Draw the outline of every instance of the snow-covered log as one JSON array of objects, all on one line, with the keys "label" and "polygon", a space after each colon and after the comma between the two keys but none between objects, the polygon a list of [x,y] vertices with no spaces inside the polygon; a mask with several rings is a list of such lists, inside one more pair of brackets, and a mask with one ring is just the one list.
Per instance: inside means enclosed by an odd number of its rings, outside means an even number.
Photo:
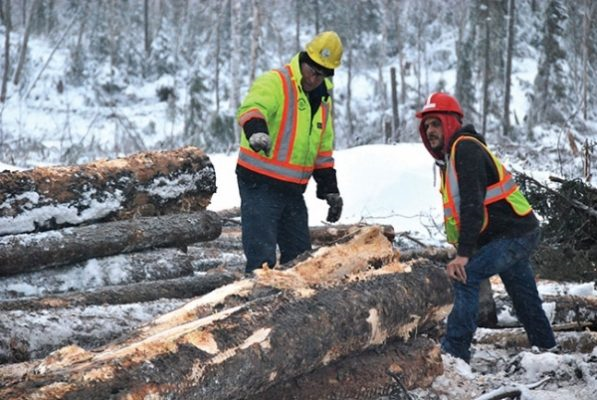
[{"label": "snow-covered log", "polygon": [[78,263],[32,272],[0,277],[0,300],[15,299],[25,297],[41,297],[59,293],[89,291],[106,286],[119,285],[126,285],[139,282],[147,282],[165,279],[175,279],[216,268],[222,268],[228,271],[235,272],[244,270],[245,261],[239,237],[235,243],[225,232],[213,241],[195,243],[187,247],[186,251],[176,248],[168,248],[152,249],[134,253],[128,253],[88,260]]},{"label": "snow-covered log", "polygon": [[[593,330],[597,330],[597,296],[591,296],[553,295],[545,295],[543,298],[543,306],[552,324],[557,325],[565,324],[572,329],[576,324],[577,330],[583,330],[588,327]],[[512,309],[510,298],[505,295],[497,297],[497,303],[499,308],[506,309]],[[520,324],[516,319],[512,319],[500,325],[509,327],[516,326],[520,326]]]},{"label": "snow-covered log", "polygon": [[[182,306],[189,299],[174,299],[168,300],[163,299],[150,302],[119,305],[101,305],[82,307],[61,308],[49,310],[27,311],[17,310],[0,313],[0,364],[5,364],[46,357],[52,352],[65,346],[73,344],[86,349],[92,349],[110,342],[116,339],[163,314]],[[5,382],[2,377],[0,372],[0,382]],[[6,399],[1,395],[0,399]]]},{"label": "snow-covered log", "polygon": [[168,299],[189,298],[199,296],[209,292],[219,287],[230,283],[239,277],[230,272],[222,270],[218,270],[203,274],[179,278],[137,283],[126,285],[109,286],[86,292],[67,293],[42,297],[0,301],[0,312],[20,310],[25,311],[49,310],[59,308],[85,307],[95,305],[114,305],[147,302],[162,299]]},{"label": "snow-covered log", "polygon": [[208,157],[202,150],[192,147],[187,147],[176,150],[156,152],[145,152],[113,160],[98,161],[83,165],[52,167],[40,167],[25,171],[0,171],[0,235],[36,232],[103,221],[111,221],[143,216],[152,216],[183,212],[192,212],[205,209],[216,190],[215,170]]},{"label": "snow-covered log", "polygon": [[[427,324],[433,325],[444,318],[451,305],[451,286],[444,271],[432,266],[421,266],[402,274],[403,265],[392,262],[377,269],[367,268],[367,261],[374,253],[380,262],[392,257],[391,243],[378,231],[369,229],[345,244],[318,250],[307,260],[288,270],[259,270],[255,278],[242,280],[216,290],[162,317],[125,338],[91,352],[75,346],[64,348],[43,360],[32,364],[0,391],[1,398],[118,398],[139,399],[151,397],[185,398],[236,399],[263,392],[279,382],[284,382],[348,356],[359,353],[399,338],[406,339]],[[248,295],[253,299],[231,307],[221,302],[231,293],[251,293],[256,291],[263,295]]]},{"label": "snow-covered log", "polygon": [[0,238],[0,275],[7,275],[36,270],[41,268],[76,263],[88,259],[138,251],[158,247],[182,247],[196,242],[213,240],[221,234],[221,221],[217,213],[206,210],[192,213],[167,215],[155,217],[142,217],[126,220],[101,223],[85,226],[66,228],[49,232],[30,234],[11,235]]}]

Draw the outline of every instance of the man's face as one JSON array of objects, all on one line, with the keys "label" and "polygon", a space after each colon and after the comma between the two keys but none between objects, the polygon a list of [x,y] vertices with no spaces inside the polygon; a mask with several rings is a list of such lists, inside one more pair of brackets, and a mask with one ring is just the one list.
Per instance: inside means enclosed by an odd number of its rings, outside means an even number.
[{"label": "man's face", "polygon": [[301,71],[302,75],[301,86],[305,92],[310,92],[317,88],[324,80],[325,76],[322,72],[317,70],[304,61],[301,65]]},{"label": "man's face", "polygon": [[444,139],[443,130],[441,122],[438,118],[430,117],[425,119],[423,125],[426,136],[431,147],[435,151],[442,151],[444,144]]}]

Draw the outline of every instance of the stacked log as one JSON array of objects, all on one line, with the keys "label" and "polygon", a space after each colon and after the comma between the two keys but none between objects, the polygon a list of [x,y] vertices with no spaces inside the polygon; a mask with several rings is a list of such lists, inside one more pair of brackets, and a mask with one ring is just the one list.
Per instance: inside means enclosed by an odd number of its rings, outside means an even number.
[{"label": "stacked log", "polygon": [[[346,243],[318,250],[308,259],[287,270],[259,270],[254,278],[240,280],[205,295],[139,329],[127,337],[90,352],[75,346],[63,348],[43,360],[0,370],[0,377],[8,384],[0,390],[0,398],[75,398],[118,398],[139,399],[151,397],[185,398],[238,399],[261,393],[322,367],[329,366],[343,359],[400,339],[405,340],[431,322],[435,324],[444,318],[451,302],[451,286],[444,272],[435,266],[420,266],[407,273],[398,262],[390,242],[375,228],[369,228]],[[392,365],[395,374],[401,365]],[[433,376],[441,372],[434,369]]]},{"label": "stacked log", "polygon": [[25,171],[5,171],[0,173],[0,235],[38,232],[91,223],[129,219],[140,216],[154,216],[174,213],[200,211],[206,208],[216,190],[216,178],[214,168],[206,154],[194,146],[176,150],[159,152],[146,152],[119,159],[93,162],[88,164],[62,167],[41,167]]},{"label": "stacked log", "polygon": [[213,240],[221,234],[221,222],[217,213],[205,210],[193,213],[168,215],[156,217],[142,217],[129,220],[94,224],[89,226],[67,228],[54,231],[34,234],[11,235],[0,238],[0,275],[7,275],[32,271],[45,267],[52,267],[80,262],[89,259],[139,251],[159,247],[183,247],[196,242]]}]

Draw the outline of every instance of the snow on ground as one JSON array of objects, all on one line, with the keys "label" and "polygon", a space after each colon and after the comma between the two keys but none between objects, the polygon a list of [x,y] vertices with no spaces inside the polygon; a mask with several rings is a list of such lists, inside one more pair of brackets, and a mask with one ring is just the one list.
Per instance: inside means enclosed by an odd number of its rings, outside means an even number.
[{"label": "snow on ground", "polygon": [[[420,143],[404,143],[395,145],[368,145],[335,152],[339,184],[345,206],[340,223],[366,222],[371,223],[392,224],[397,232],[406,232],[426,244],[443,245],[441,229],[441,203],[431,158]],[[537,352],[527,348],[499,348],[493,345],[475,344],[471,366],[449,356],[444,356],[445,373],[435,380],[431,389],[411,391],[410,396],[414,399],[472,399],[502,387],[515,387],[522,391],[521,399],[547,400],[556,399],[595,400],[597,391],[597,348],[590,353],[563,353]],[[94,325],[86,326],[83,317],[90,321],[117,321],[121,318],[130,319],[140,324],[183,303],[165,301],[159,309],[154,302],[148,306],[136,305],[89,308],[87,316],[76,313],[65,313],[60,316],[60,327],[57,339],[84,335]],[[77,282],[82,286],[89,288],[126,281],[124,271],[131,271],[130,266],[125,265],[125,258],[117,256],[108,261],[109,268],[101,268],[102,273],[98,275],[98,260],[91,260],[56,280],[53,284],[59,289],[76,290]],[[213,210],[221,210],[240,206],[235,171],[236,155],[212,154],[210,158],[215,167],[218,189],[209,208]],[[582,296],[597,296],[594,283],[539,281],[540,294],[568,294]],[[326,203],[315,198],[315,185],[312,181],[305,195],[310,213],[310,225],[319,225],[323,223],[327,209]],[[41,290],[23,281],[21,285],[12,278],[6,279],[0,286],[4,298],[10,291],[33,295]],[[19,329],[29,330],[50,318],[43,313],[31,313],[29,318]],[[503,312],[499,317],[504,324],[515,317]],[[581,335],[576,332],[561,332],[559,337]],[[493,285],[497,295],[504,291],[499,285]],[[538,382],[542,383],[533,389],[527,386]],[[10,313],[4,313],[4,317],[10,319]],[[486,333],[479,329],[478,337]]]},{"label": "snow on ground", "polygon": [[[339,187],[344,203],[342,216],[338,223],[343,224],[362,222],[392,225],[398,233],[407,231],[420,240],[428,244],[438,244],[443,234],[440,230],[442,221],[441,199],[435,178],[433,161],[421,143],[402,143],[393,145],[367,145],[334,152]],[[217,211],[240,206],[240,200],[235,173],[236,155],[213,154],[210,158],[216,170],[217,191],[209,208]],[[309,225],[324,225],[327,208],[325,201],[316,198],[315,192],[316,188],[315,182],[311,180],[305,195],[309,213]]]}]

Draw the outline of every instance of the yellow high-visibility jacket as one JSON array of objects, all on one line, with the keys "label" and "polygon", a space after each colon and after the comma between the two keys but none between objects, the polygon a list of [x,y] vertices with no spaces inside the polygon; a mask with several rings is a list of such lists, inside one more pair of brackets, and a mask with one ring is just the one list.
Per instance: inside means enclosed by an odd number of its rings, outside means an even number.
[{"label": "yellow high-visibility jacket", "polygon": [[[264,73],[255,80],[237,112],[238,123],[242,126],[252,118],[260,118],[266,120],[272,145],[269,155],[262,151],[257,153],[250,148],[246,135],[241,134],[240,148],[238,164],[251,171],[282,181],[306,185],[315,169],[334,168],[333,150],[334,136],[331,113],[333,100],[330,95],[322,98],[320,106],[312,119],[311,108],[307,94],[303,90],[300,84],[302,77],[299,62],[299,53],[290,62],[282,68]],[[325,84],[329,92],[333,87],[331,81],[325,78]]]}]

